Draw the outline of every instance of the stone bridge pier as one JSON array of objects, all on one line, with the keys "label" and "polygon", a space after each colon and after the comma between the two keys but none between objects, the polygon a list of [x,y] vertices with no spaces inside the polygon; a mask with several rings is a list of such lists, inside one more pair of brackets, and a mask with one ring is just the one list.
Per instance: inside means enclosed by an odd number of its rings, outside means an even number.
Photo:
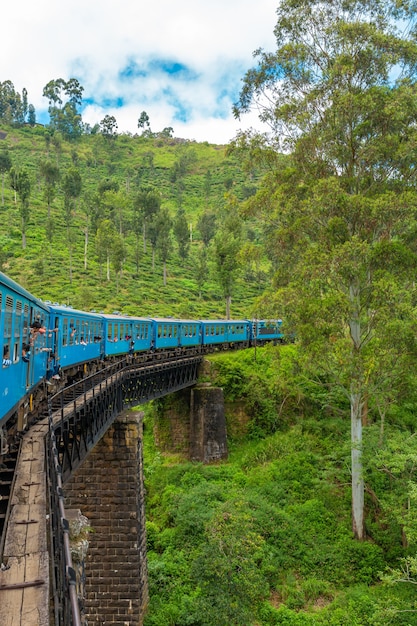
[{"label": "stone bridge pier", "polygon": [[66,509],[79,509],[88,520],[91,530],[88,536],[89,545],[85,562],[85,614],[89,625],[141,626],[148,599],[144,495],[142,455],[143,412],[128,410],[118,416],[111,426],[64,486]]},{"label": "stone bridge pier", "polygon": [[208,383],[202,383],[190,388],[188,388],[165,397],[160,400],[155,423],[155,436],[158,446],[163,450],[177,452],[192,460],[208,463],[226,459],[228,455],[224,400],[222,388],[213,387]]},{"label": "stone bridge pier", "polygon": [[[142,626],[148,600],[142,436],[143,432],[143,413],[136,410],[126,410],[117,417],[111,426],[64,485],[65,504],[66,510],[79,510],[88,520],[91,530],[88,537],[89,545],[85,561],[85,595],[84,600],[85,616],[89,626]],[[155,438],[161,449],[180,452],[187,458],[207,463],[228,457],[223,393],[221,389],[203,384],[177,392],[158,400],[158,409],[155,424]]]}]

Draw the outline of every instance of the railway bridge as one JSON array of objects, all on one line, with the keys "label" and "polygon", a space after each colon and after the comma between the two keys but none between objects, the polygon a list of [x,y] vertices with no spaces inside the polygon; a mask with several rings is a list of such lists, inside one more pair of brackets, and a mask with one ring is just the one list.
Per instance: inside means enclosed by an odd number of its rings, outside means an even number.
[{"label": "railway bridge", "polygon": [[[136,364],[126,358],[50,396],[47,409],[23,436],[16,466],[1,547],[2,561],[0,575],[0,625],[5,626],[80,626],[85,623],[141,626],[147,602],[147,584],[141,437],[142,431],[141,413],[124,410],[196,385],[203,356],[171,358],[165,361]],[[86,574],[84,568],[86,538],[90,521],[93,528],[91,545],[100,529],[107,537],[106,544],[92,549],[91,575],[87,573],[88,587],[93,590],[86,594]],[[206,442],[203,412],[197,411],[195,430],[202,460],[214,445],[213,427],[209,426],[211,441]],[[219,441],[214,442],[218,454],[225,445],[225,430],[221,425]],[[78,534],[77,548],[70,542],[73,533]]]}]

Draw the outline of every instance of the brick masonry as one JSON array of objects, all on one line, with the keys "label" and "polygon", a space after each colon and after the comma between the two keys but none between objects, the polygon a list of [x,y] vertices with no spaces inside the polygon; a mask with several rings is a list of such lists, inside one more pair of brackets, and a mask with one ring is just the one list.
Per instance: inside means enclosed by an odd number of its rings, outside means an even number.
[{"label": "brick masonry", "polygon": [[90,543],[85,564],[86,577],[85,592],[85,613],[89,625],[142,626],[148,599],[144,494],[142,454],[142,426],[143,412],[128,410],[120,415],[64,486],[66,508],[77,508],[88,518],[92,531],[89,536]]},{"label": "brick masonry", "polygon": [[186,458],[207,463],[227,458],[228,453],[224,398],[222,389],[203,383],[194,387],[171,394],[159,400],[155,423],[155,440],[158,446],[162,450],[181,454]]}]

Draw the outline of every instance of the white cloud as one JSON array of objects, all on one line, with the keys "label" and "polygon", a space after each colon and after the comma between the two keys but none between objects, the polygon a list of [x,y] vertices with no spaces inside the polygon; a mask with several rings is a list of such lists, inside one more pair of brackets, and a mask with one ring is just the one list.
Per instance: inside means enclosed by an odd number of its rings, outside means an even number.
[{"label": "white cloud", "polygon": [[[244,73],[253,64],[252,53],[257,47],[274,50],[275,11],[279,0],[198,0],[146,0],[74,0],[70,3],[43,1],[21,0],[18,10],[9,3],[2,9],[2,36],[0,40],[0,81],[11,80],[17,91],[27,88],[29,100],[35,107],[39,118],[47,108],[47,101],[42,95],[43,88],[50,79],[76,77],[84,87],[84,98],[92,103],[83,110],[83,120],[91,124],[98,122],[108,113],[115,116],[120,131],[137,132],[137,118],[144,109],[149,114],[152,130],[158,131],[168,126],[173,126],[175,136],[215,143],[227,143],[240,128],[256,124],[256,119],[234,120],[231,109],[239,90]],[[128,78],[120,76],[129,64],[144,70],[145,76],[134,73]],[[189,71],[175,73],[161,67],[162,62],[179,64]],[[186,119],[185,123],[178,118],[179,111]]]}]

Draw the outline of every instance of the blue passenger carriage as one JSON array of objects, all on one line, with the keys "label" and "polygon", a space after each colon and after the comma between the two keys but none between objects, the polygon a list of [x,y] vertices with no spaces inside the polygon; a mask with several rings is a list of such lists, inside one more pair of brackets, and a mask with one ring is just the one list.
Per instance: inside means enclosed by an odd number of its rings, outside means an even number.
[{"label": "blue passenger carriage", "polygon": [[104,351],[106,357],[116,356],[146,351],[150,349],[153,335],[153,323],[151,319],[142,317],[132,317],[119,314],[107,315],[103,315],[105,327],[104,338]]},{"label": "blue passenger carriage", "polygon": [[181,321],[173,318],[152,318],[153,326],[153,341],[155,350],[178,350],[180,346],[181,332]]},{"label": "blue passenger carriage", "polygon": [[254,320],[252,323],[252,341],[254,344],[261,345],[268,342],[281,343],[284,339],[284,335],[282,329],[282,322],[281,318],[276,320]]},{"label": "blue passenger carriage", "polygon": [[[0,383],[1,421],[5,420],[18,410],[19,417],[19,429],[23,429],[26,424],[27,403],[31,401],[31,397],[44,378],[49,354],[46,343],[49,314],[48,306],[0,272],[0,348],[2,352],[2,367],[0,371]],[[40,332],[35,332],[33,326],[36,322]]]},{"label": "blue passenger carriage", "polygon": [[200,321],[192,320],[180,320],[179,323],[180,345],[183,348],[189,348],[193,347],[200,346],[202,341],[202,325]]},{"label": "blue passenger carriage", "polygon": [[246,320],[201,320],[202,330],[202,340],[204,346],[223,349],[230,347],[245,347],[249,346],[251,329],[250,328],[250,323]]},{"label": "blue passenger carriage", "polygon": [[48,378],[59,375],[58,373],[61,369],[70,374],[73,369],[92,360],[92,365],[103,357],[103,320],[101,315],[95,313],[85,312],[68,307],[54,304],[50,306],[50,330],[48,334],[51,351],[51,363],[47,373]]}]

